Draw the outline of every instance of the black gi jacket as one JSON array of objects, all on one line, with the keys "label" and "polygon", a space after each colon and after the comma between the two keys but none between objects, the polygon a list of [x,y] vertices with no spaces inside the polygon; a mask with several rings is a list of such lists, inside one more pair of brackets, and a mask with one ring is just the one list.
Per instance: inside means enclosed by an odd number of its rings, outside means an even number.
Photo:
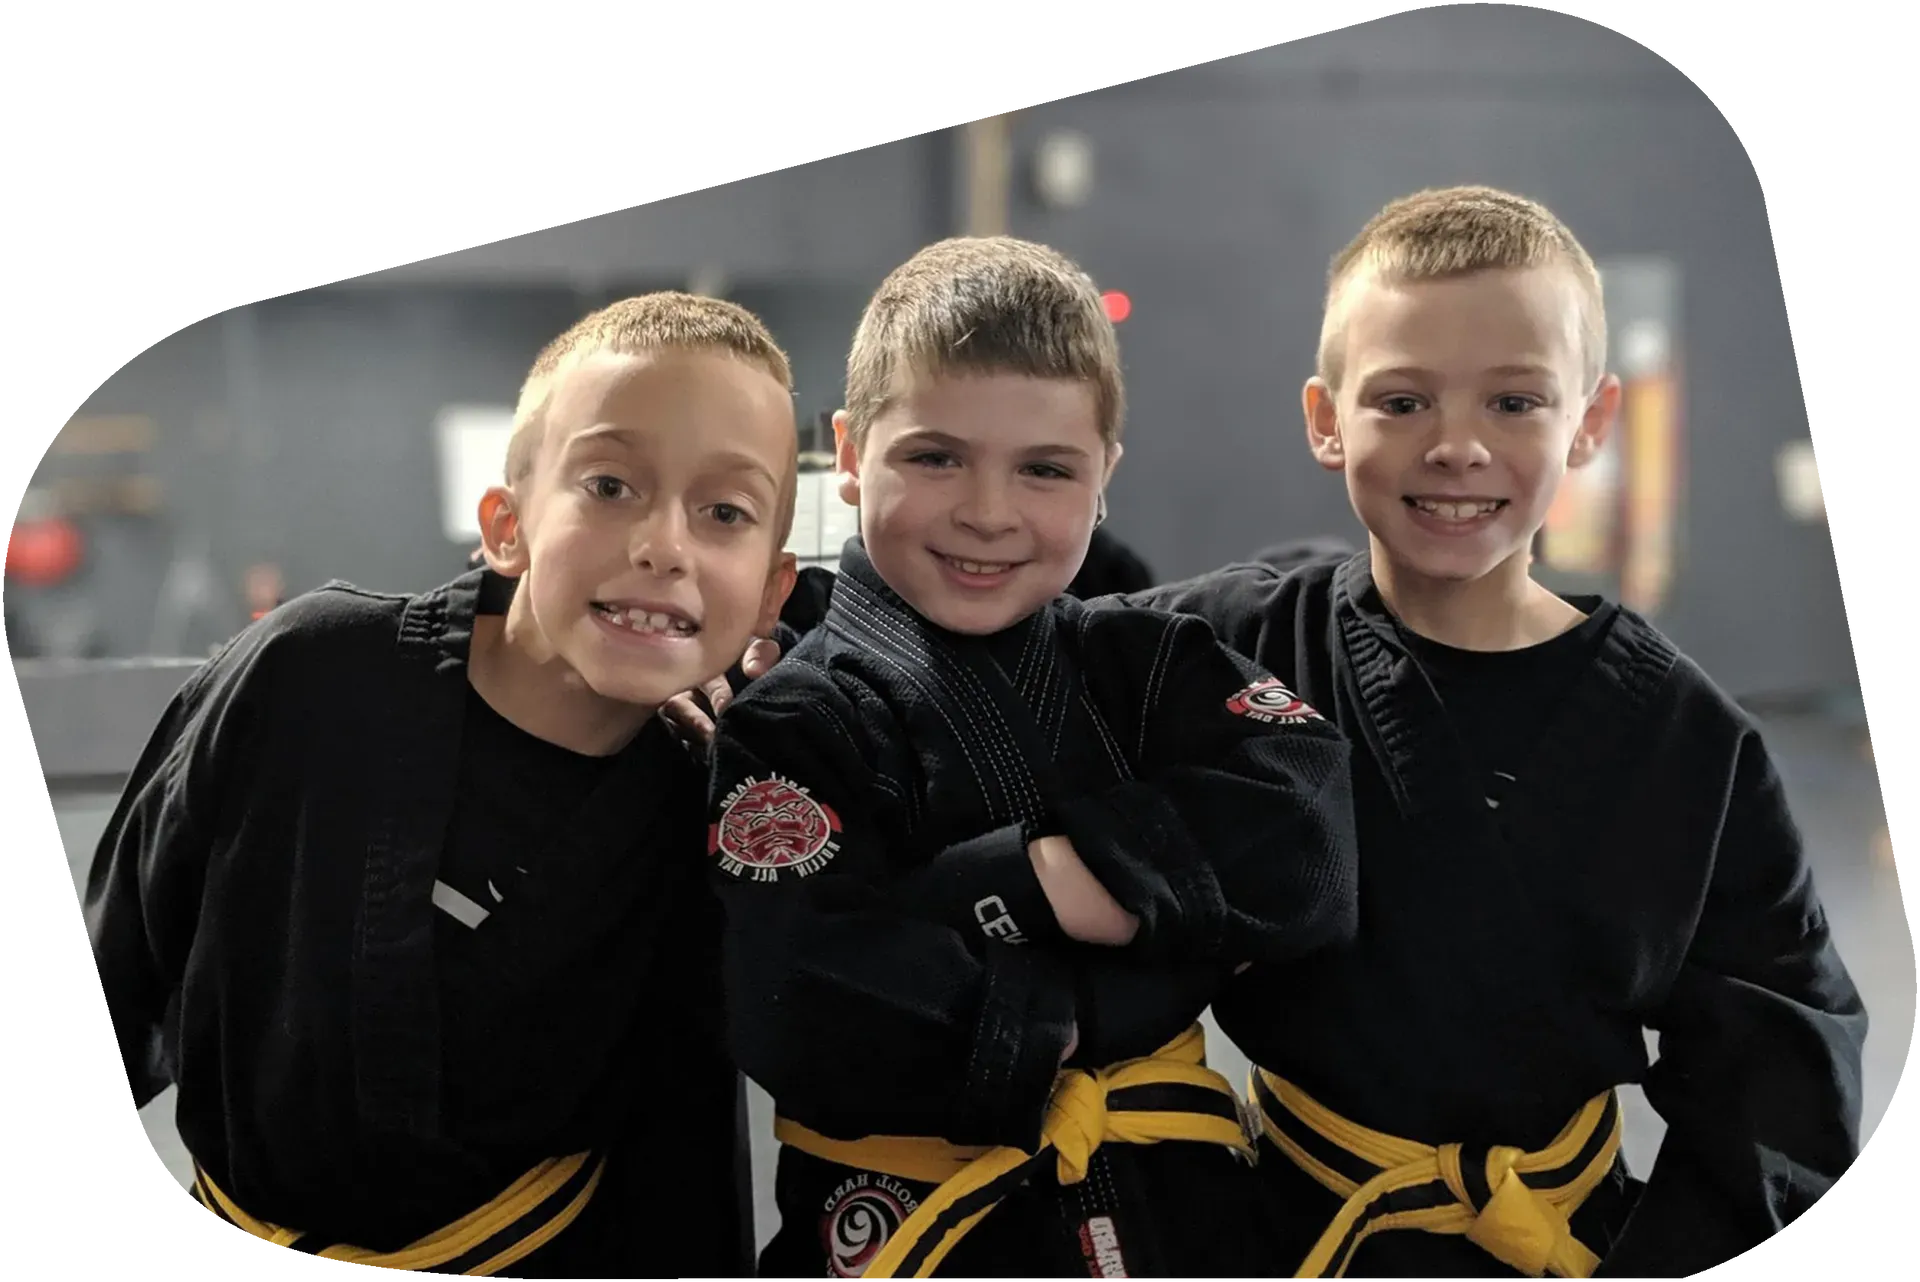
[{"label": "black gi jacket", "polygon": [[[1154,612],[1090,608],[1067,597],[994,638],[959,637],[930,625],[884,585],[856,539],[847,546],[824,624],[731,704],[716,729],[709,843],[728,916],[728,982],[736,1057],[788,1118],[829,1136],[929,1135],[964,1144],[1034,1146],[1071,1024],[1079,1023],[1081,1045],[1072,1063],[1100,1064],[1153,1052],[1195,1020],[1234,963],[1299,956],[1352,929],[1354,873],[1345,745],[1324,721],[1277,695],[1251,666],[1216,644],[1204,625]],[[1062,935],[1030,866],[1027,843],[1048,831],[1067,834],[1089,869],[1143,925],[1126,950],[1075,945]]]},{"label": "black gi jacket", "polygon": [[[1254,1059],[1357,1123],[1427,1143],[1544,1145],[1588,1098],[1618,1083],[1639,1082],[1668,1127],[1644,1191],[1619,1168],[1573,1223],[1608,1275],[1674,1275],[1707,1269],[1745,1251],[1803,1212],[1857,1154],[1866,1012],[1834,945],[1781,784],[1755,723],[1643,618],[1621,609],[1589,666],[1554,712],[1530,765],[1494,811],[1428,681],[1404,649],[1360,554],[1280,574],[1265,565],[1243,565],[1127,598],[1156,608],[1190,612],[1336,722],[1352,739],[1361,854],[1360,928],[1356,942],[1291,966],[1259,966],[1231,984],[1214,1008],[1223,1030]],[[1505,1273],[1504,1267],[1463,1239],[1400,1231],[1376,1236],[1360,1249],[1352,1273],[1397,1276]],[[1260,1168],[1289,1183],[1289,1196],[1332,1213],[1338,1202],[1271,1152]],[[1642,1026],[1659,1032],[1659,1058],[1649,1067]]]},{"label": "black gi jacket", "polygon": [[475,614],[503,611],[511,584],[478,570],[421,596],[378,595],[335,582],[285,605],[247,629],[190,678],[171,704],[132,774],[91,867],[84,907],[101,979],[137,1105],[176,1081],[181,1138],[213,1180],[254,1216],[373,1250],[393,1250],[486,1202],[540,1159],[612,1144],[614,1155],[599,1193],[579,1221],[515,1269],[517,1276],[737,1275],[751,1259],[738,1078],[725,1057],[718,977],[718,913],[700,862],[702,772],[656,722],[621,753],[572,820],[536,853],[536,877],[490,921],[502,985],[543,1017],[502,1060],[527,1075],[527,1107],[553,1123],[543,1151],[479,1151],[444,1132],[432,889],[453,805]]}]

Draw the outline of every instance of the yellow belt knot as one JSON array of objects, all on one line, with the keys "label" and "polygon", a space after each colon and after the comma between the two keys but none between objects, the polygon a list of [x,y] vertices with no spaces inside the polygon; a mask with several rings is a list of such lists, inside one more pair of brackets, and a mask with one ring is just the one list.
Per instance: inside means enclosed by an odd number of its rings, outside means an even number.
[{"label": "yellow belt knot", "polygon": [[[1375,1232],[1410,1230],[1462,1235],[1517,1272],[1534,1277],[1589,1278],[1598,1266],[1599,1258],[1573,1235],[1569,1220],[1613,1167],[1620,1145],[1621,1122],[1617,1099],[1611,1089],[1591,1098],[1550,1144],[1535,1152],[1504,1146],[1469,1150],[1456,1143],[1433,1147],[1366,1128],[1327,1109],[1291,1083],[1261,1068],[1250,1076],[1250,1094],[1260,1112],[1266,1136],[1295,1166],[1345,1201],[1295,1275],[1301,1277],[1343,1277],[1356,1249]],[[1329,1145],[1360,1161],[1332,1166],[1319,1157]]]},{"label": "yellow belt knot", "polygon": [[[1515,1164],[1526,1155],[1522,1149],[1502,1146],[1489,1151],[1485,1164],[1490,1195],[1468,1225],[1465,1236],[1508,1266],[1529,1277],[1543,1277],[1558,1251],[1571,1245],[1571,1229],[1567,1216],[1545,1194],[1527,1185]],[[1450,1188],[1456,1183],[1450,1175],[1459,1169],[1459,1145],[1443,1146],[1441,1168],[1448,1173]],[[1452,1189],[1464,1205],[1472,1206],[1463,1185]]]},{"label": "yellow belt knot", "polygon": [[1058,1179],[1062,1185],[1078,1183],[1086,1177],[1094,1153],[1108,1136],[1107,1081],[1102,1073],[1073,1070],[1061,1074],[1056,1084],[1045,1125],[1046,1138],[1056,1150]]}]

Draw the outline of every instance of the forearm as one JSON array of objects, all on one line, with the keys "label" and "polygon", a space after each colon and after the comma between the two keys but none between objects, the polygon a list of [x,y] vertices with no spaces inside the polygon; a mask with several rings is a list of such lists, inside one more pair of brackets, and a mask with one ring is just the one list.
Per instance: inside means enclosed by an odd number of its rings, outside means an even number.
[{"label": "forearm", "polygon": [[1285,960],[1350,936],[1357,924],[1357,866],[1348,781],[1343,773],[1329,779],[1311,799],[1252,770],[1180,768],[1150,781],[1130,783],[1061,806],[1062,825],[1091,872],[1127,912],[1139,917],[1142,949],[1155,955],[1231,963]]},{"label": "forearm", "polygon": [[1030,1143],[1036,1136],[1054,1074],[1071,1036],[1075,1002],[1070,971],[1037,949],[995,943],[975,944],[941,924],[905,918],[890,910],[774,913],[731,913],[728,999],[733,1045],[742,1069],[769,1091],[785,1116],[839,1138],[879,1134],[936,1134],[957,1143]]}]

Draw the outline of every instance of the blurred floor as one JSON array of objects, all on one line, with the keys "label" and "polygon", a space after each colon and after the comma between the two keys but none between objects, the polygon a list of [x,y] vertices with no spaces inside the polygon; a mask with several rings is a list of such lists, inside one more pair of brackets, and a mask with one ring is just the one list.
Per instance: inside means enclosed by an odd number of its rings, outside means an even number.
[{"label": "blurred floor", "polygon": [[[1912,1037],[1915,1009],[1915,963],[1870,754],[1861,731],[1816,716],[1778,715],[1766,720],[1767,739],[1779,762],[1842,953],[1864,996],[1873,1021],[1866,1053],[1864,1134],[1871,1135],[1885,1111]],[[110,796],[64,798],[56,810],[77,887],[114,801]],[[764,1243],[778,1223],[772,1200],[771,1108],[764,1094],[751,1088],[756,1208],[760,1241]],[[1625,1149],[1636,1171],[1646,1173],[1663,1129],[1636,1088],[1627,1088]],[[143,1110],[142,1118],[157,1150],[184,1185],[190,1177],[189,1162],[172,1127],[171,1090]],[[1246,1060],[1211,1026],[1212,1062],[1237,1084],[1245,1081]]]}]

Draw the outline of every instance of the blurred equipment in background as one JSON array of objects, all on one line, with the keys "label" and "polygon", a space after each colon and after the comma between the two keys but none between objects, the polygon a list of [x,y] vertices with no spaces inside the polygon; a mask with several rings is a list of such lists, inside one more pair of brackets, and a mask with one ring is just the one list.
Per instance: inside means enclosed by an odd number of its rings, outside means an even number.
[{"label": "blurred equipment in background", "polygon": [[501,469],[513,431],[514,409],[511,405],[453,404],[442,407],[436,417],[433,430],[439,474],[442,526],[447,538],[458,543],[479,538],[478,505],[488,488],[502,482]]},{"label": "blurred equipment in background", "polygon": [[5,625],[13,659],[97,657],[107,649],[96,604],[87,592],[90,544],[84,529],[71,516],[57,489],[33,488],[27,492],[9,536],[5,561]]},{"label": "blurred equipment in background", "polygon": [[1094,150],[1091,141],[1083,132],[1073,129],[1056,129],[1043,136],[1034,148],[1029,176],[1033,195],[1042,206],[1054,210],[1070,210],[1082,207],[1092,195],[1095,178]]},{"label": "blurred equipment in background", "polygon": [[1791,441],[1781,448],[1775,459],[1776,479],[1783,508],[1794,521],[1810,524],[1820,524],[1826,521],[1826,509],[1811,440]]},{"label": "blurred equipment in background", "polygon": [[1620,410],[1610,438],[1586,467],[1568,472],[1535,546],[1549,586],[1563,592],[1604,594],[1651,618],[1664,606],[1677,568],[1680,538],[1681,393],[1675,335],[1678,327],[1678,273],[1672,263],[1655,257],[1599,263],[1609,327],[1609,363],[1622,379]]},{"label": "blurred equipment in background", "polygon": [[5,559],[5,578],[26,587],[43,588],[56,586],[71,579],[84,563],[87,542],[77,526],[57,509],[50,495],[43,491],[30,491],[22,505],[20,517],[12,528]]},{"label": "blurred equipment in background", "polygon": [[210,537],[201,535],[192,549],[178,554],[169,566],[162,584],[147,651],[152,656],[167,658],[186,657],[194,651],[192,638],[198,637],[207,652],[223,644],[244,626],[245,616],[235,610],[232,598],[220,589],[220,577],[214,567]]},{"label": "blurred equipment in background", "polygon": [[785,550],[795,555],[802,569],[815,566],[837,570],[842,547],[859,532],[858,511],[840,497],[835,461],[831,411],[822,411],[810,421],[802,417],[799,428],[798,471],[793,524]]},{"label": "blurred equipment in background", "polygon": [[244,578],[244,591],[252,620],[256,621],[285,602],[285,579],[279,566],[271,563],[258,563],[249,567]]}]

